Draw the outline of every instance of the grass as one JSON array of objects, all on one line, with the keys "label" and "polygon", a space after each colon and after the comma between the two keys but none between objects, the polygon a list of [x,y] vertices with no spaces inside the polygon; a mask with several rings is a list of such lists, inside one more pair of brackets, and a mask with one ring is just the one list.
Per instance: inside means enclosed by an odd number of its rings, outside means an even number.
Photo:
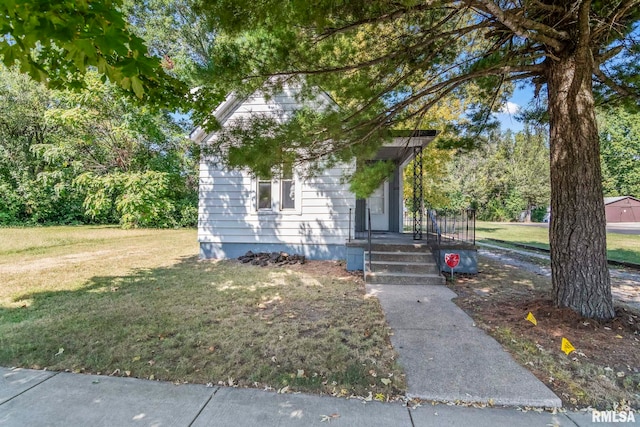
[{"label": "grass", "polygon": [[[514,243],[524,244],[542,248],[549,249],[549,244],[548,229],[542,226],[538,226],[509,223],[498,223],[478,222],[476,226],[476,240],[490,242],[486,239],[496,239]],[[612,260],[635,263],[640,264],[640,235],[629,235],[614,233],[607,233],[608,258]]]},{"label": "grass", "polygon": [[33,229],[0,229],[0,359],[0,365],[124,376],[183,382],[224,384],[328,393],[336,395],[374,395],[381,399],[400,394],[405,388],[404,377],[395,361],[396,354],[390,344],[388,328],[377,299],[365,297],[364,284],[335,263],[315,262],[286,268],[249,266],[233,261],[198,261],[195,230],[124,230],[106,227],[53,227]]}]

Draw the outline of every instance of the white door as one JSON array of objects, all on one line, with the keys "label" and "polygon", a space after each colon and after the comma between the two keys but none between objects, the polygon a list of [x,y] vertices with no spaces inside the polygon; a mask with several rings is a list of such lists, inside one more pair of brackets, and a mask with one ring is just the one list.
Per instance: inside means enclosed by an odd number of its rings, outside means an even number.
[{"label": "white door", "polygon": [[[388,201],[389,197],[389,182],[385,181],[367,200],[367,206],[370,210],[371,216],[371,231],[389,231],[389,205]],[[368,219],[365,219],[366,227],[368,227]]]}]

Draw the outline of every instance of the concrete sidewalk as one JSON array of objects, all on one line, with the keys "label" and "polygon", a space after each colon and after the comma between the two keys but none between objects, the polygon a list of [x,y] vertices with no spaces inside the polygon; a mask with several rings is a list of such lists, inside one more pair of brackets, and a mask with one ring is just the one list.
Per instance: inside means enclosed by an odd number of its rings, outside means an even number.
[{"label": "concrete sidewalk", "polygon": [[472,319],[451,300],[457,295],[445,286],[411,286],[367,285],[367,292],[380,300],[387,320],[394,333],[391,339],[407,378],[408,396],[431,400],[448,402],[491,403],[498,405],[544,407],[561,407],[561,400],[529,371],[515,362],[502,346],[475,325]]},{"label": "concrete sidewalk", "polygon": [[347,426],[459,426],[463,427],[516,426],[591,426],[591,415],[586,413],[548,413],[524,412],[513,409],[486,408],[480,409],[468,407],[426,404],[416,408],[408,408],[399,403],[366,402],[321,396],[297,394],[280,394],[253,389],[222,388],[199,385],[175,385],[170,383],[135,379],[17,369],[0,368],[0,427],[77,426],[157,426],[320,426],[324,425]]}]

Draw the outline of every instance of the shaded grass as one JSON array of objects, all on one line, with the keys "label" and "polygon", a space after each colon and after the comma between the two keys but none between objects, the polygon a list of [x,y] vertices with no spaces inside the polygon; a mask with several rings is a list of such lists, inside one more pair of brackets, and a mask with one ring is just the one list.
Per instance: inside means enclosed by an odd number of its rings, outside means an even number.
[{"label": "shaded grass", "polygon": [[[378,300],[366,298],[363,283],[334,262],[315,263],[287,268],[264,268],[240,264],[234,261],[198,261],[194,230],[124,230],[100,229],[95,235],[93,230],[74,228],[65,241],[66,227],[58,227],[58,231],[48,230],[42,242],[13,244],[12,252],[0,256],[0,265],[9,280],[0,287],[0,365],[149,378],[172,381],[280,388],[287,386],[294,390],[322,392],[339,395],[398,394],[405,390],[404,378],[395,361],[396,355],[389,342],[389,333]],[[21,231],[34,232],[27,230],[12,230],[17,240]],[[30,251],[31,246],[41,248],[44,252]],[[31,264],[37,268],[21,268]]]},{"label": "shaded grass", "polygon": [[[486,241],[490,243],[489,239],[495,239],[537,247],[545,249],[549,249],[549,242],[548,229],[542,226],[524,225],[512,223],[494,223],[478,222],[476,226],[476,239],[480,241]],[[617,261],[636,263],[640,264],[640,235],[629,235],[614,233],[607,233],[607,251],[609,259]]]}]

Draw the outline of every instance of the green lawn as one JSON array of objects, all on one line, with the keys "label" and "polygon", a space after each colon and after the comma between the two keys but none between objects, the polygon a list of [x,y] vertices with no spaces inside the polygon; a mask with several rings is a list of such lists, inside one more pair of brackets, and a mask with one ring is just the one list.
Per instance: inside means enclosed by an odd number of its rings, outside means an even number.
[{"label": "green lawn", "polygon": [[[476,239],[481,242],[487,239],[496,239],[514,243],[524,244],[549,249],[548,227],[511,223],[477,222],[476,227]],[[608,258],[612,260],[636,263],[640,264],[640,235],[629,235],[613,233],[607,233]]]},{"label": "green lawn", "polygon": [[0,365],[159,379],[180,382],[217,383],[321,392],[338,395],[369,395],[382,399],[402,393],[405,387],[404,377],[395,361],[397,356],[390,344],[389,331],[377,299],[365,297],[363,282],[335,262],[315,262],[286,268],[249,266],[235,261],[199,261],[195,230],[125,230],[109,227],[0,228]]}]

